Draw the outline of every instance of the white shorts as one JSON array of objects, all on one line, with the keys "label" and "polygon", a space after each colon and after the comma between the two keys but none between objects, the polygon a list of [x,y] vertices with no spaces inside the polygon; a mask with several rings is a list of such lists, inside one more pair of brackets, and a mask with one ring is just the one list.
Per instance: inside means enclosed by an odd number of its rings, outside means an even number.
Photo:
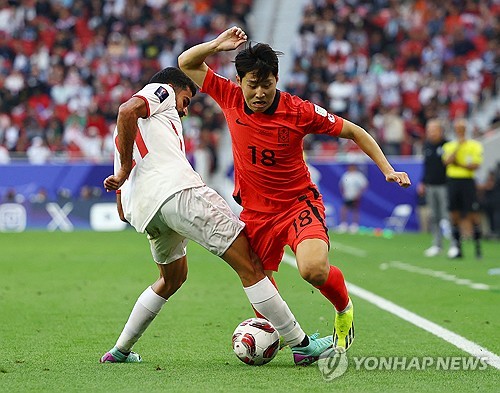
[{"label": "white shorts", "polygon": [[226,201],[216,192],[207,186],[203,186],[179,191],[164,202],[146,228],[153,258],[157,264],[168,264],[186,255],[187,239],[193,240],[217,256],[223,255],[243,229],[245,224],[232,212]]}]

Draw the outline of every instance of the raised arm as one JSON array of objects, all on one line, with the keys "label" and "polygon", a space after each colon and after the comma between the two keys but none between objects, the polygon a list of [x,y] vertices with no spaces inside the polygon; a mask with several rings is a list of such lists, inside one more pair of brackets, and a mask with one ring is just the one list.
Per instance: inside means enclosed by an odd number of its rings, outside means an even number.
[{"label": "raised arm", "polygon": [[410,180],[406,172],[396,172],[390,164],[379,146],[372,136],[359,126],[349,121],[344,119],[344,122],[342,130],[339,136],[345,138],[353,140],[377,165],[385,177],[386,181],[398,183],[400,186],[405,188],[410,186],[411,184]]},{"label": "raised arm", "polygon": [[109,176],[104,180],[104,186],[106,190],[110,191],[119,189],[128,177],[132,169],[133,154],[133,147],[137,131],[137,119],[147,117],[147,107],[145,102],[141,98],[133,97],[126,102],[120,105],[117,120],[117,129],[118,131],[117,146],[120,156],[121,167],[116,174]]},{"label": "raised arm", "polygon": [[187,75],[201,88],[208,70],[208,66],[205,62],[206,58],[211,55],[223,51],[229,51],[234,50],[247,41],[247,36],[241,28],[235,26],[226,30],[213,40],[199,44],[188,49],[181,54],[178,59],[178,63],[181,70]]}]

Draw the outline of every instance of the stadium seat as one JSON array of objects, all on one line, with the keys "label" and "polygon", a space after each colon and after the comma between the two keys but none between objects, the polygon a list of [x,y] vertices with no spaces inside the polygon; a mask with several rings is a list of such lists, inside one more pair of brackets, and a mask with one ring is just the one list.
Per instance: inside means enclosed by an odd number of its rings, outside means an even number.
[{"label": "stadium seat", "polygon": [[410,204],[400,204],[395,206],[392,212],[390,217],[385,218],[385,228],[394,230],[396,232],[403,232],[410,217],[413,209]]}]

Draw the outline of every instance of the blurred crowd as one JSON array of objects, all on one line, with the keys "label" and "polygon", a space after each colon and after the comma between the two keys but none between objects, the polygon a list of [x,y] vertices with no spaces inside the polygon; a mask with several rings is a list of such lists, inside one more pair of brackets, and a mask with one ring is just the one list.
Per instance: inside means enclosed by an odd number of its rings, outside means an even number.
[{"label": "blurred crowd", "polygon": [[[381,144],[385,153],[407,155],[420,153],[426,121],[431,118],[439,118],[446,126],[455,118],[471,116],[487,100],[498,93],[499,28],[500,2],[493,0],[445,0],[437,2],[432,0],[401,1],[395,0],[311,0],[305,9],[299,35],[294,45],[294,58],[293,71],[287,79],[287,90],[319,104],[365,127]],[[349,150],[353,145],[340,146],[336,143],[315,138],[309,141],[311,150]],[[486,131],[491,123],[484,128],[476,127],[475,136]]]},{"label": "blurred crowd", "polygon": [[[214,37],[229,26],[238,25],[248,30],[246,18],[252,5],[252,0],[18,0],[0,0],[0,164],[16,157],[27,157],[33,164],[54,160],[84,159],[97,162],[111,160],[113,148],[112,134],[119,105],[142,87],[158,69],[177,65],[177,56],[184,48]],[[493,0],[444,0],[437,3],[430,0],[403,1],[389,0],[311,0],[305,8],[299,34],[292,53],[284,54],[295,58],[290,75],[282,75],[287,90],[361,124],[381,143],[386,154],[419,154],[426,119],[436,117],[449,121],[458,116],[469,115],[491,96],[497,94],[498,60],[498,20],[500,4]],[[189,115],[184,122],[188,154],[206,161],[205,170],[209,172],[216,170],[217,143],[225,122],[214,102],[199,94],[193,102]],[[316,152],[347,151],[352,145],[339,146],[336,140],[308,139],[308,148]],[[230,52],[212,58],[211,66],[218,72],[233,79],[235,73]]]},{"label": "blurred crowd", "polygon": [[[249,12],[251,0],[57,0],[0,0],[0,164],[16,157],[26,157],[35,164],[49,161],[83,159],[98,162],[111,160],[113,150],[112,134],[119,105],[141,88],[156,71],[168,66],[177,66],[177,56],[185,48],[217,35],[231,25],[246,25],[245,17]],[[192,107],[186,128],[188,152],[194,151],[198,145],[215,144],[223,119],[211,101],[200,96]],[[217,70],[222,69],[230,61],[220,56],[220,64],[214,65]]]}]

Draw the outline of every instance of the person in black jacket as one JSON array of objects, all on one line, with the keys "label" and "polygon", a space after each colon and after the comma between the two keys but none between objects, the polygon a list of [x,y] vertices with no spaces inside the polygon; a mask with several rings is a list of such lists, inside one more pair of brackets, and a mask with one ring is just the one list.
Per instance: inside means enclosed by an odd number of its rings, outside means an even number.
[{"label": "person in black jacket", "polygon": [[446,167],[443,163],[442,158],[442,147],[445,142],[442,125],[438,119],[430,119],[426,125],[426,141],[423,148],[424,160],[423,176],[418,188],[418,192],[420,196],[424,196],[430,211],[430,222],[433,238],[431,247],[424,251],[424,255],[428,257],[434,257],[441,253],[443,245],[443,236],[449,237],[450,233],[450,226],[448,212],[448,203],[446,179]]}]

